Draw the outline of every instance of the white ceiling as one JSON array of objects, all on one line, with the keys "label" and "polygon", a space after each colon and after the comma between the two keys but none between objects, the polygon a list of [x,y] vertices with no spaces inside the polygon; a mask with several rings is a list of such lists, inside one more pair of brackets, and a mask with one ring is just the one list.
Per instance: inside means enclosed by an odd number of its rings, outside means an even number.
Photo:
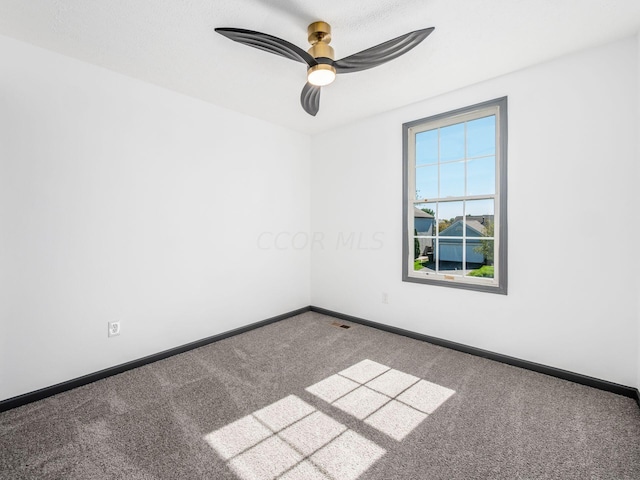
[{"label": "white ceiling", "polygon": [[[315,133],[506,73],[574,51],[633,35],[640,30],[640,0],[199,0],[0,0],[0,34],[15,38],[250,115],[308,133]],[[339,76],[335,83],[322,90],[319,114],[314,119],[301,109],[298,97],[306,79],[305,65],[230,41],[214,32],[214,27],[238,27],[270,33],[307,49],[306,25],[320,19],[332,24],[335,58],[341,58],[413,30],[435,26],[435,32],[407,55],[372,70]]]}]

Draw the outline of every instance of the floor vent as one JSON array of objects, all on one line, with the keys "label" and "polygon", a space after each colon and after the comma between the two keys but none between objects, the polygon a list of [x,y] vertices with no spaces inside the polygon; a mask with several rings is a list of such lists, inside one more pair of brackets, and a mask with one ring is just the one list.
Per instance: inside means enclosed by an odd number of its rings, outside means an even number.
[{"label": "floor vent", "polygon": [[342,324],[334,321],[334,322],[331,323],[331,325],[336,327],[344,329],[348,329],[352,327],[349,325]]}]

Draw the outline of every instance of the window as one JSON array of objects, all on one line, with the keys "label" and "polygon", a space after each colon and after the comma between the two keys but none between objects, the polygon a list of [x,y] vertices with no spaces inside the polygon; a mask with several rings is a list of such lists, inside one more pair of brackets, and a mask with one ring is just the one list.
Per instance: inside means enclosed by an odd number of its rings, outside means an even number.
[{"label": "window", "polygon": [[403,228],[403,281],[442,285],[503,294],[507,292],[507,99],[506,97],[462,109],[403,124]]}]

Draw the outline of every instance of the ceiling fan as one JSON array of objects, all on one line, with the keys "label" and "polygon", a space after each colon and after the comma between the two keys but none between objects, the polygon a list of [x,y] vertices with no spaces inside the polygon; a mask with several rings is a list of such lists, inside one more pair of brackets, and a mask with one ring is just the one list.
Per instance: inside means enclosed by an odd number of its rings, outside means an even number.
[{"label": "ceiling fan", "polygon": [[414,31],[339,60],[334,60],[334,50],[329,44],[331,40],[331,28],[329,24],[322,21],[312,23],[308,27],[308,40],[312,47],[307,51],[293,44],[280,38],[256,31],[236,28],[216,28],[215,31],[234,41],[300,62],[308,64],[307,75],[307,82],[302,91],[300,98],[302,107],[308,114],[315,116],[319,109],[320,91],[322,86],[328,85],[334,81],[337,74],[356,72],[375,67],[398,57],[412,49],[424,40],[433,31],[434,27]]}]

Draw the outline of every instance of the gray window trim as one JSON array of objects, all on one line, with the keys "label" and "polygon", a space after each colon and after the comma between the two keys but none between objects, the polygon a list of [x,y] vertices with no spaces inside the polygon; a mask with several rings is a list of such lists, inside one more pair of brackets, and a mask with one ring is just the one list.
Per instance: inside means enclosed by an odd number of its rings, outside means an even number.
[{"label": "gray window trim", "polygon": [[[402,259],[402,281],[416,283],[427,284],[507,295],[508,271],[507,260],[508,256],[507,213],[507,171],[508,141],[507,96],[428,117],[403,124],[403,236]],[[499,119],[500,142],[499,183],[499,201],[500,221],[499,225],[498,280],[498,285],[486,285],[448,281],[443,279],[429,278],[418,278],[409,276],[409,266],[407,260],[410,254],[408,233],[409,229],[408,221],[409,185],[409,136],[411,128],[422,124],[469,113],[473,111],[494,106],[498,106],[500,112]]]}]

